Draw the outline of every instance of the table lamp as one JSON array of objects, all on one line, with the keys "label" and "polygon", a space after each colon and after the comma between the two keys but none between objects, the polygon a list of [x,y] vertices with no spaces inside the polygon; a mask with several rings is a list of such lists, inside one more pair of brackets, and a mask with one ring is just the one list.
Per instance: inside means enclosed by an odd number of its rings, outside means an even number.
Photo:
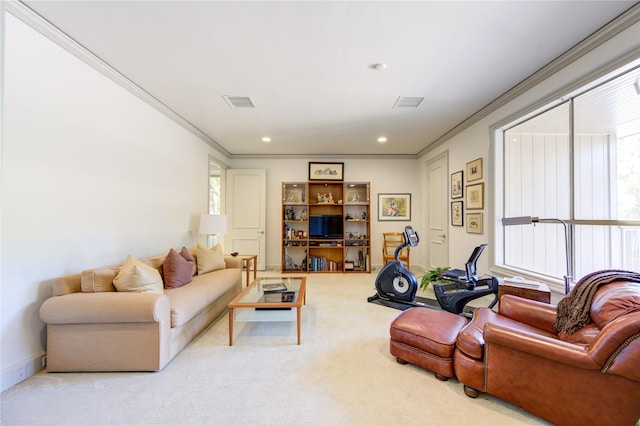
[{"label": "table lamp", "polygon": [[[221,235],[227,233],[227,220],[226,215],[208,214],[202,214],[200,220],[199,233],[207,235]],[[208,240],[207,243],[208,246]]]}]

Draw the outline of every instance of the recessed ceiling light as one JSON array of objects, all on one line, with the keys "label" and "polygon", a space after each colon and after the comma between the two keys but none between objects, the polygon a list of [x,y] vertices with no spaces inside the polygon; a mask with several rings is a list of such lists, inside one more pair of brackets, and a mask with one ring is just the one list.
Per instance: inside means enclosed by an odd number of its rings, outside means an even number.
[{"label": "recessed ceiling light", "polygon": [[379,143],[383,143],[387,142],[387,137],[383,136],[382,136],[377,139],[377,140]]},{"label": "recessed ceiling light", "polygon": [[264,137],[263,136],[262,141],[266,143],[271,142],[271,138],[269,137]]}]

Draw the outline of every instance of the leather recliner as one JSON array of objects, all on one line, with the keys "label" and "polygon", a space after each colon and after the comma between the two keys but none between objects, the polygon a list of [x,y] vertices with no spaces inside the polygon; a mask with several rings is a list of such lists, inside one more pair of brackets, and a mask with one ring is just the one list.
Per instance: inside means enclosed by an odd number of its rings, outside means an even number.
[{"label": "leather recliner", "polygon": [[571,334],[556,331],[553,326],[557,316],[557,306],[508,295],[501,297],[498,313],[486,308],[476,308],[472,319],[458,335],[454,355],[454,369],[468,396],[474,397],[483,392],[496,396],[557,425],[634,425],[640,418],[640,282],[615,281],[597,288],[590,307],[591,322]]}]

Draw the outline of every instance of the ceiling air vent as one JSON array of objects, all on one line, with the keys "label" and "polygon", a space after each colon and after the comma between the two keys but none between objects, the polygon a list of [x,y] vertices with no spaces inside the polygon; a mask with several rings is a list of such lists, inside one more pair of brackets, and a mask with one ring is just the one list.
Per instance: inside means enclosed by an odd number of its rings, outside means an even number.
[{"label": "ceiling air vent", "polygon": [[417,108],[421,103],[424,99],[424,97],[399,97],[393,107],[394,108]]},{"label": "ceiling air vent", "polygon": [[235,108],[253,108],[255,107],[252,101],[249,97],[243,96],[232,96],[226,95],[222,97],[228,103],[230,107]]}]

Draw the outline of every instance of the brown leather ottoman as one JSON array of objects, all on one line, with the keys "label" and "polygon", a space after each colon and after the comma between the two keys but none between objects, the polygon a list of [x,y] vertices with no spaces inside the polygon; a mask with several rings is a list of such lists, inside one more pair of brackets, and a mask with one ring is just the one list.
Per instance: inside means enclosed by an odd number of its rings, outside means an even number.
[{"label": "brown leather ottoman", "polygon": [[402,364],[410,363],[434,372],[437,379],[445,381],[455,376],[453,361],[456,340],[459,332],[467,322],[464,317],[445,311],[419,307],[415,307],[402,312],[390,325],[390,353],[396,357],[398,362]]}]

